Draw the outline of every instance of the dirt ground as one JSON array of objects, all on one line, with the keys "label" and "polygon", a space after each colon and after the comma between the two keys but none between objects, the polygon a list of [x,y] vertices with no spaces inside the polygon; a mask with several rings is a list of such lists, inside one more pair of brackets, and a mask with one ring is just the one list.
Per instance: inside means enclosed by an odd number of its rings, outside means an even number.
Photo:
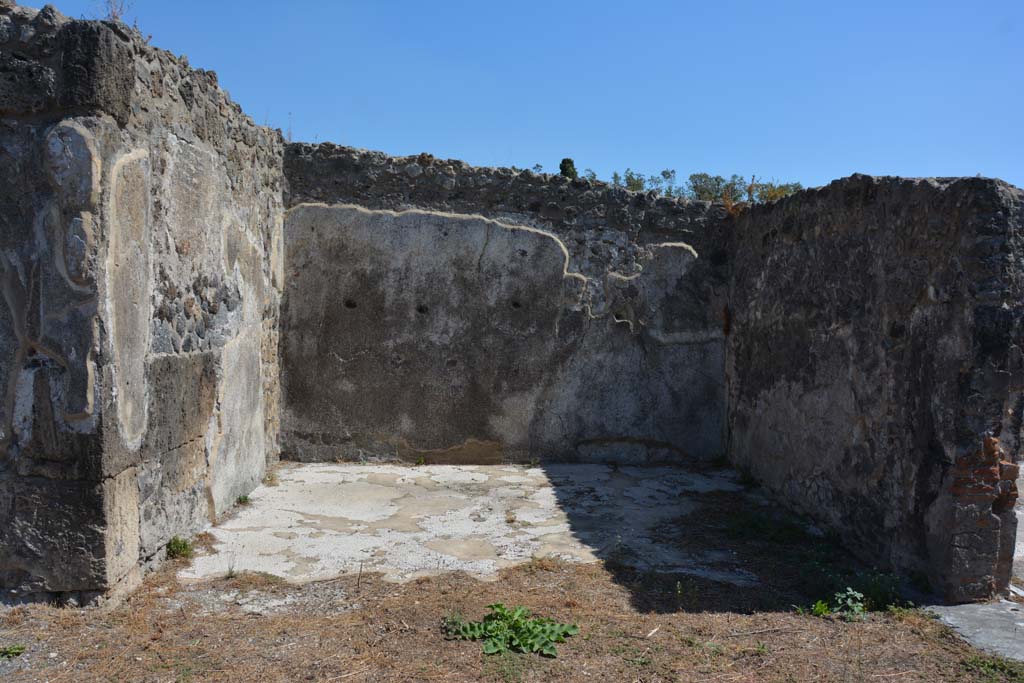
[{"label": "dirt ground", "polygon": [[[246,575],[182,589],[167,569],[151,577],[143,589],[120,607],[104,612],[35,606],[10,609],[0,621],[0,644],[25,644],[27,652],[0,665],[0,673],[6,681],[355,681],[621,681],[650,683],[668,681],[1016,681],[1024,678],[970,648],[933,619],[912,610],[877,613],[855,623],[782,611],[768,612],[713,608],[742,602],[741,596],[725,596],[696,580],[684,587],[650,585],[648,597],[678,604],[678,612],[644,612],[635,608],[631,587],[619,584],[603,566],[539,562],[506,571],[498,582],[486,583],[458,573],[398,585],[365,575],[294,588],[262,576]],[[523,655],[482,655],[480,643],[444,640],[441,619],[456,613],[475,619],[485,615],[487,604],[498,601],[526,606],[539,614],[580,624],[581,633],[561,646],[557,659]],[[252,612],[252,595],[263,602]]]},{"label": "dirt ground", "polygon": [[[544,558],[502,570],[494,582],[456,571],[393,584],[370,572],[296,586],[272,575],[249,573],[182,584],[178,577],[189,561],[168,562],[125,602],[112,608],[78,609],[35,605],[0,609],[0,681],[221,682],[313,682],[460,681],[529,682],[623,681],[628,683],[683,682],[923,681],[1024,682],[1024,667],[976,651],[936,620],[893,596],[891,578],[857,565],[829,538],[807,533],[805,525],[776,511],[746,512],[733,492],[705,492],[700,515],[683,515],[658,527],[663,542],[697,554],[727,545],[737,565],[762,578],[758,584],[739,586],[700,576],[653,572],[622,548],[608,548],[597,563],[579,564]],[[484,656],[480,642],[445,640],[442,624],[447,616],[481,619],[493,602],[525,606],[538,615],[580,625],[581,633],[560,645],[557,659],[515,654]],[[861,590],[878,609],[857,620],[811,616],[808,607],[846,584]]]}]

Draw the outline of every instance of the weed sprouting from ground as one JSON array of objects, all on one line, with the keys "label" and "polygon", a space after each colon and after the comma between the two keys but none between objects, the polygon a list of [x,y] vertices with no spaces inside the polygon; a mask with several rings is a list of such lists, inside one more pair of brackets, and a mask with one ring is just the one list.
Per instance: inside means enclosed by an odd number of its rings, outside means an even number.
[{"label": "weed sprouting from ground", "polygon": [[836,593],[833,599],[833,611],[847,620],[856,620],[861,618],[866,611],[863,594],[851,588],[848,587],[843,591]]},{"label": "weed sprouting from ground", "polygon": [[[805,562],[802,571],[806,584],[813,594],[832,594],[833,598],[828,604],[830,611],[839,614],[845,618],[859,618],[864,612],[883,611],[893,607],[909,607],[913,605],[902,598],[898,580],[895,575],[875,570],[854,570],[836,565],[828,558],[813,558]],[[817,604],[824,601],[820,600],[812,608],[813,613],[818,614]]]},{"label": "weed sprouting from ground", "polygon": [[248,495],[243,494],[239,496],[236,500],[236,504],[240,506],[246,506],[250,505],[252,501]]},{"label": "weed sprouting from ground", "polygon": [[192,557],[194,550],[193,542],[174,535],[167,544],[167,557],[170,559],[186,559]]},{"label": "weed sprouting from ground", "polygon": [[566,638],[580,633],[576,624],[563,624],[547,618],[531,617],[531,612],[524,607],[507,608],[501,603],[496,603],[486,606],[492,611],[479,622],[467,622],[456,614],[444,620],[444,629],[446,638],[460,640],[483,640],[483,653],[496,654],[509,652],[536,653],[550,657],[557,656],[556,643],[564,643]]},{"label": "weed sprouting from ground", "polygon": [[26,647],[22,645],[11,645],[7,646],[0,646],[0,660],[12,659],[21,655],[26,651]]},{"label": "weed sprouting from ground", "polygon": [[823,600],[819,599],[812,606],[810,611],[812,615],[820,617],[827,616],[832,613],[832,609],[829,603]]},{"label": "weed sprouting from ground", "polygon": [[961,664],[965,670],[982,675],[989,683],[1024,683],[1024,663],[1016,662],[996,656],[976,655],[963,660]]}]

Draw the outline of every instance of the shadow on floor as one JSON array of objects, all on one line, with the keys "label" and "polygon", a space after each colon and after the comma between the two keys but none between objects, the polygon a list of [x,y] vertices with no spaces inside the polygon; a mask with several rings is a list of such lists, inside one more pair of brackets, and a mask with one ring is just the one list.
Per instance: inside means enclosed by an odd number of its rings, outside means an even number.
[{"label": "shadow on floor", "polygon": [[850,587],[863,594],[869,607],[884,609],[886,605],[902,603],[896,577],[863,566],[840,547],[839,541],[784,510],[767,496],[748,485],[733,470],[699,465],[685,468],[547,464],[543,466],[574,536],[593,549],[617,583],[629,589],[634,607],[642,612],[711,611],[742,612],[808,609],[818,600],[832,601],[836,593]]},{"label": "shadow on floor", "polygon": [[805,608],[850,587],[863,593],[865,601],[882,608],[897,600],[894,578],[859,567],[837,542],[784,512],[778,504],[747,486],[733,470],[696,465],[685,467],[639,467],[590,464],[546,464],[542,469],[505,466],[362,464],[284,465],[278,472],[278,485],[260,487],[239,507],[209,531],[210,550],[198,553],[179,576],[189,581],[243,572],[271,574],[297,583],[332,579],[346,574],[380,572],[386,580],[406,582],[422,576],[462,571],[486,581],[497,578],[498,570],[550,556],[585,562],[601,561],[615,583],[627,589],[633,607],[642,612],[713,611],[746,612]]}]

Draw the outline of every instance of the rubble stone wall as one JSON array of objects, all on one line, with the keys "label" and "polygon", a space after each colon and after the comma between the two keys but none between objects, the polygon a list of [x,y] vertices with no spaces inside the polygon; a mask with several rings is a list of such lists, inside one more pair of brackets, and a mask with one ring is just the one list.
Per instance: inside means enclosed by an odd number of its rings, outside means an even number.
[{"label": "rubble stone wall", "polygon": [[149,45],[122,24],[67,20],[50,7],[37,12],[0,1],[0,242],[4,305],[0,307],[0,494],[0,583],[12,598],[56,595],[82,600],[136,581],[140,567],[158,558],[171,536],[190,536],[259,483],[267,462],[277,459],[277,321],[281,274],[282,144],[278,133],[256,127],[217,86],[216,77]]},{"label": "rubble stone wall", "polygon": [[925,576],[954,602],[989,596],[1006,585],[1014,552],[1016,482],[1021,449],[1024,372],[1021,337],[1024,308],[1024,192],[999,181],[976,178],[918,180],[856,176],[745,212],[737,222],[731,297],[732,321],[727,354],[730,458],[790,504],[824,521],[866,558]]}]

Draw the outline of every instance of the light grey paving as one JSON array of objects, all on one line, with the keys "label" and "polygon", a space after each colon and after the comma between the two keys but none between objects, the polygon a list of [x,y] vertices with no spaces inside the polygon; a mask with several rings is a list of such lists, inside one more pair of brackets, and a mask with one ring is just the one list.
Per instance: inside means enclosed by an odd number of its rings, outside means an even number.
[{"label": "light grey paving", "polygon": [[354,572],[381,572],[387,580],[398,581],[460,569],[485,580],[496,578],[499,569],[550,555],[574,562],[594,562],[612,555],[648,569],[686,573],[738,585],[756,584],[756,577],[736,565],[735,557],[727,551],[686,552],[654,537],[666,523],[700,510],[699,492],[742,490],[728,471],[703,474],[670,467],[610,467],[602,465],[557,465],[542,469],[511,466],[423,466],[332,464],[288,465],[279,471],[280,485],[259,487],[250,497],[251,504],[211,530],[216,552],[200,555],[179,576],[186,581],[245,571],[269,572],[297,583],[327,579]]},{"label": "light grey paving", "polygon": [[974,646],[1004,657],[1024,661],[1024,605],[1006,600],[1001,600],[996,602],[932,607],[928,609],[938,614],[942,621],[952,627],[963,637]]}]

